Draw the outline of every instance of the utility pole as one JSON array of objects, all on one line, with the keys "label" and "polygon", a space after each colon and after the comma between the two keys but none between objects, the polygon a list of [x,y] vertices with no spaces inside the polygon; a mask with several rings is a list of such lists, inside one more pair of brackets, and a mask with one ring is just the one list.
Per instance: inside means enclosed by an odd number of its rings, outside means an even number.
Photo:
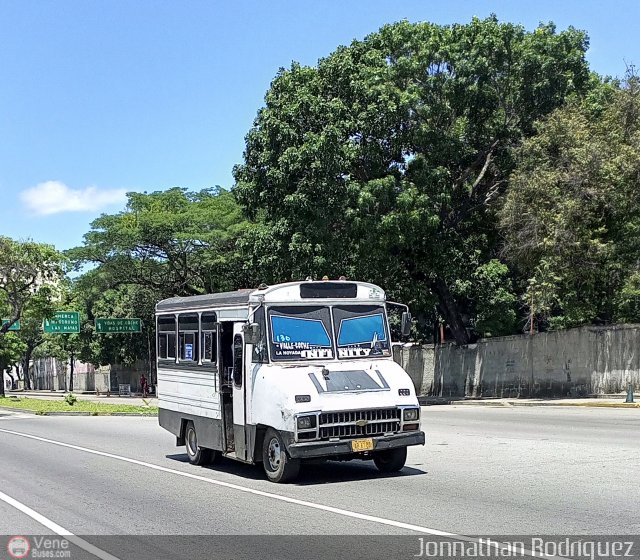
[{"label": "utility pole", "polygon": [[534,302],[533,293],[531,296],[530,318],[530,335],[534,335]]},{"label": "utility pole", "polygon": [[70,373],[69,388],[69,392],[73,392],[74,388],[74,355],[72,350],[70,353]]}]

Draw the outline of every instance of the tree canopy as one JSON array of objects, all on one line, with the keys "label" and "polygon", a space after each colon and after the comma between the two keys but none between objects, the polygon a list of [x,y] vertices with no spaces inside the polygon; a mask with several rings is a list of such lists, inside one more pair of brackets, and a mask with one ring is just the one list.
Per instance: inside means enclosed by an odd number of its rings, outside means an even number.
[{"label": "tree canopy", "polygon": [[[422,314],[429,314],[435,304],[459,343],[466,343],[476,320],[491,321],[488,302],[477,303],[472,296],[482,294],[483,270],[498,254],[496,202],[505,190],[514,164],[514,149],[534,131],[534,122],[563,104],[567,96],[587,92],[590,82],[585,56],[587,35],[572,28],[558,33],[553,25],[543,25],[532,32],[492,17],[462,25],[398,22],[336,51],[309,68],[298,64],[279,71],[266,95],[265,102],[247,136],[244,163],[234,169],[236,184],[234,192],[246,215],[258,223],[248,233],[245,249],[253,250],[252,261],[266,281],[342,274],[383,284],[393,296],[409,302]],[[513,300],[507,277],[502,273],[492,278],[506,280],[498,287],[505,297],[497,308],[501,310]]]},{"label": "tree canopy", "polygon": [[[84,360],[96,364],[116,362],[133,363],[136,359],[153,357],[154,305],[161,299],[178,295],[183,296],[230,290],[257,283],[242,257],[238,241],[248,227],[232,194],[222,189],[214,188],[193,192],[183,188],[172,189],[150,193],[129,193],[126,208],[117,214],[103,215],[94,220],[82,246],[67,252],[78,268],[89,263],[95,267],[86,271],[73,281],[70,296],[87,320],[77,340],[78,355]],[[143,335],[113,334],[96,334],[93,325],[96,317],[140,317],[143,321]]]},{"label": "tree canopy", "polygon": [[154,290],[160,296],[196,294],[231,289],[237,281],[235,275],[241,275],[235,252],[235,239],[243,227],[240,210],[230,192],[219,189],[208,189],[191,193],[187,189],[173,188],[152,193],[129,193],[127,207],[117,214],[100,216],[91,225],[91,229],[85,236],[84,245],[69,252],[70,257],[80,264],[87,262],[98,264],[103,278],[111,288],[131,284]]},{"label": "tree canopy", "polygon": [[505,242],[504,255],[525,281],[524,298],[541,321],[552,327],[568,327],[582,324],[627,321],[640,321],[640,182],[640,80],[632,75],[623,84],[605,83],[584,100],[575,100],[538,123],[536,135],[525,141],[518,154],[518,162],[501,214]]},{"label": "tree canopy", "polygon": [[9,328],[21,318],[27,306],[42,319],[52,313],[51,302],[57,283],[64,277],[64,257],[52,246],[31,241],[17,241],[7,237],[0,237],[0,310],[8,321],[0,326],[0,336],[8,332]]}]

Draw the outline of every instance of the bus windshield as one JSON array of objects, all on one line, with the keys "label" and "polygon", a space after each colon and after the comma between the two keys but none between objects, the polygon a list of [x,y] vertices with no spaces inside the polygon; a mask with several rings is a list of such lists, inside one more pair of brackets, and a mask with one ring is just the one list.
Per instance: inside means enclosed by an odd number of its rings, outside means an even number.
[{"label": "bus windshield", "polygon": [[[329,308],[322,306],[277,306],[269,308],[269,339],[272,360],[277,361],[288,361],[322,359],[332,359],[336,356],[335,343],[337,341],[337,357],[343,359],[352,358],[389,356],[391,352],[390,338],[387,331],[385,308],[380,305],[339,305],[333,307],[333,325]],[[337,329],[334,335],[333,326]]]},{"label": "bus windshield", "polygon": [[316,306],[284,306],[269,308],[269,320],[271,355],[274,361],[289,361],[326,358],[330,359],[334,358],[334,347],[330,315],[328,307]]},{"label": "bus windshield", "polygon": [[350,358],[384,356],[389,356],[391,352],[390,338],[388,334],[384,307],[377,305],[341,305],[333,308],[334,322],[337,333],[338,358]]}]

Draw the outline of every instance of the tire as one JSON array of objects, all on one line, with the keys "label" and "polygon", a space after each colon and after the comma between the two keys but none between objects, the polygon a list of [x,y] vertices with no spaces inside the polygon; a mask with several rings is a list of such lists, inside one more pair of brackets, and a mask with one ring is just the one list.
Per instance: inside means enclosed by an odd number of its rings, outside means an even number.
[{"label": "tire", "polygon": [[188,458],[190,463],[195,465],[202,466],[209,464],[213,461],[214,455],[213,450],[207,448],[199,447],[197,441],[197,435],[193,421],[188,421],[185,428],[185,446]]},{"label": "tire", "polygon": [[300,461],[296,459],[291,459],[287,454],[282,438],[279,433],[271,428],[269,428],[264,436],[262,453],[263,463],[263,467],[269,481],[277,483],[283,483],[291,481],[298,476],[300,468]]},{"label": "tire", "polygon": [[374,462],[379,471],[385,473],[391,473],[400,471],[405,466],[407,455],[407,447],[401,447],[378,452],[373,457]]}]

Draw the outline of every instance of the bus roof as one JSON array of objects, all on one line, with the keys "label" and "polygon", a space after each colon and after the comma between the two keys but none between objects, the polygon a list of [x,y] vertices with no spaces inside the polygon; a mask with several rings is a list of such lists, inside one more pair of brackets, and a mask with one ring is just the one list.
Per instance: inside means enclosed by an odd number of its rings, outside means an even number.
[{"label": "bus roof", "polygon": [[369,301],[373,300],[384,301],[385,297],[384,291],[379,287],[369,283],[343,280],[335,281],[301,281],[277,284],[256,289],[244,289],[232,292],[226,292],[194,296],[169,298],[161,301],[156,305],[156,313],[167,313],[176,311],[206,309],[213,308],[246,306],[250,303],[269,302],[278,302],[315,301],[319,303],[323,300],[348,300]]},{"label": "bus roof", "polygon": [[213,307],[239,306],[248,305],[250,294],[255,291],[251,289],[243,289],[232,292],[225,292],[184,297],[174,297],[163,300],[156,304],[156,313],[177,311],[191,309],[205,309]]}]

